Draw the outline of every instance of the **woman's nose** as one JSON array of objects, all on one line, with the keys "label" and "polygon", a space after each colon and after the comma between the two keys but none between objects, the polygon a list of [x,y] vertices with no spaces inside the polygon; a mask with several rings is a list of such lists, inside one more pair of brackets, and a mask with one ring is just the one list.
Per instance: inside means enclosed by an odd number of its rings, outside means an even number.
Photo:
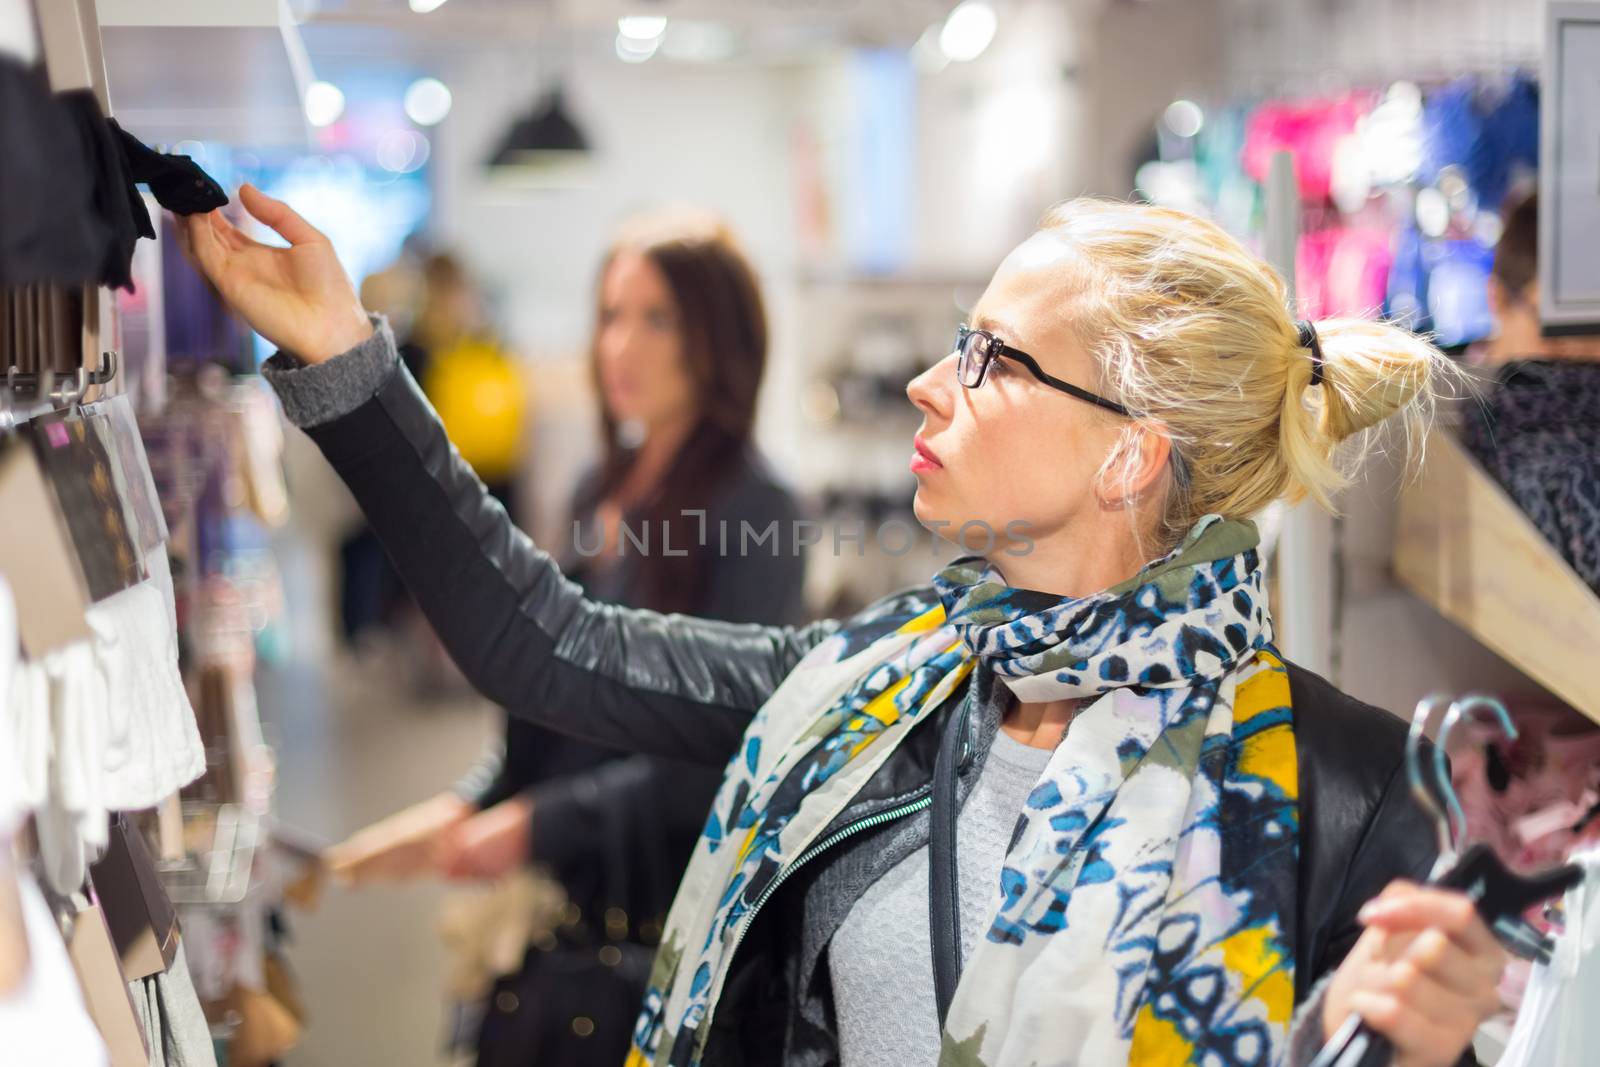
[{"label": "woman's nose", "polygon": [[939,415],[948,413],[950,387],[956,382],[952,362],[957,357],[952,353],[912,379],[906,387],[907,396],[917,408],[927,414]]}]

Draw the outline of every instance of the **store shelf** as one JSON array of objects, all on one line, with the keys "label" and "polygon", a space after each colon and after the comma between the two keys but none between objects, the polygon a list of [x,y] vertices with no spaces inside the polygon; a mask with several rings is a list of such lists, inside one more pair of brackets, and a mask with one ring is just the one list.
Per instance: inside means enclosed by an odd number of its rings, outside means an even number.
[{"label": "store shelf", "polygon": [[1394,561],[1397,578],[1420,598],[1533,680],[1596,722],[1600,722],[1600,677],[1593,669],[1593,659],[1600,647],[1600,601],[1524,514],[1451,436],[1435,432],[1428,440],[1425,471],[1402,495]]},{"label": "store shelf", "polygon": [[273,144],[308,146],[311,135],[302,110],[303,93],[314,77],[296,20],[282,0],[102,0],[98,6],[111,107],[121,123],[143,140],[157,145],[192,140],[258,145]]}]

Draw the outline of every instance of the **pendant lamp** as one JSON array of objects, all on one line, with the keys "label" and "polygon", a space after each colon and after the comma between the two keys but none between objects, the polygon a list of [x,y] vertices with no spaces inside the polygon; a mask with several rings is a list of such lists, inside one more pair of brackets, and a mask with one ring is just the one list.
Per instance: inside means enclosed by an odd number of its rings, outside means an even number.
[{"label": "pendant lamp", "polygon": [[557,85],[544,93],[530,110],[514,121],[489,159],[488,166],[494,170],[535,167],[572,162],[587,156],[590,151],[588,136],[566,109],[563,89]]}]

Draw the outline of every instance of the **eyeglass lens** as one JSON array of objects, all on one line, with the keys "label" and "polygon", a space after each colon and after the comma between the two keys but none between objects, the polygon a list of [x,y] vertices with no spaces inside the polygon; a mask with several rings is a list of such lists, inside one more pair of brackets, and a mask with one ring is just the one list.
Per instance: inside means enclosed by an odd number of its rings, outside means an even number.
[{"label": "eyeglass lens", "polygon": [[989,357],[989,346],[986,338],[982,333],[964,329],[958,332],[957,342],[958,358],[958,377],[961,385],[967,388],[975,388],[980,385],[984,377]]}]

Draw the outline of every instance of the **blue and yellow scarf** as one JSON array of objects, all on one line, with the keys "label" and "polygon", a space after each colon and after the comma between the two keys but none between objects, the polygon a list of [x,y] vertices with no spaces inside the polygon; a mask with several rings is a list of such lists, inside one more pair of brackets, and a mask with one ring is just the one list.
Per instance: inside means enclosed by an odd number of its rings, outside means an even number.
[{"label": "blue and yellow scarf", "polygon": [[1273,650],[1255,528],[1209,516],[1173,552],[1121,586],[1086,598],[1062,598],[1009,587],[983,560],[959,560],[936,577],[933,597],[911,618],[849,626],[811,652],[758,713],[728,771],[671,913],[629,1063],[696,1064],[731,961],[745,928],[786,875],[927,712],[955,693],[980,660],[1024,702],[1083,697],[1087,701],[1025,804],[994,891],[994,918],[964,972],[947,1020],[941,1063],[951,1067],[1027,1067],[1032,1064],[1269,1067],[1281,1063],[1293,1008],[1297,835],[1297,775],[1287,675]]}]

